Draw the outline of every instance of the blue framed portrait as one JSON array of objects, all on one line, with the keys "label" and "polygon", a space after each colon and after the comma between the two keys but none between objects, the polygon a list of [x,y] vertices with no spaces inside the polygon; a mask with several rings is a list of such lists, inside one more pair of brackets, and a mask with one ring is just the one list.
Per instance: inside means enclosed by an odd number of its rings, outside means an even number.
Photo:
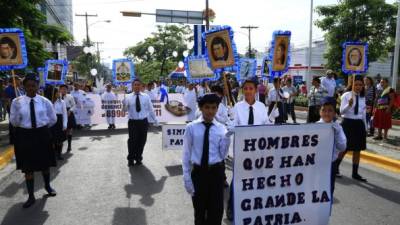
[{"label": "blue framed portrait", "polygon": [[269,57],[271,60],[270,77],[282,76],[283,74],[287,72],[291,61],[290,41],[291,37],[291,32],[289,31],[276,31],[274,32],[273,33],[273,37],[269,54]]},{"label": "blue framed portrait", "polygon": [[236,74],[237,80],[242,80],[250,79],[255,76],[256,76],[257,65],[257,61],[256,59],[246,58],[240,58],[239,60],[239,64],[238,71]]},{"label": "blue framed portrait", "polygon": [[23,69],[28,65],[28,61],[26,48],[26,44],[23,31],[17,28],[0,28],[0,71],[4,71],[18,69]]},{"label": "blue framed portrait", "polygon": [[207,57],[203,55],[193,56],[195,55],[186,57],[184,61],[187,78],[191,83],[200,83],[204,81],[211,81],[218,80],[220,76],[216,73],[210,68],[206,58]]},{"label": "blue framed portrait", "polygon": [[112,73],[113,83],[117,85],[121,85],[121,84],[125,85],[131,83],[135,78],[135,69],[134,65],[132,61],[128,59],[115,59],[114,61],[113,59],[112,69]]},{"label": "blue framed portrait", "polygon": [[261,70],[261,76],[264,78],[268,78],[270,77],[271,65],[271,58],[270,60],[269,55],[268,55],[264,57],[262,61]]},{"label": "blue framed portrait", "polygon": [[237,51],[236,45],[234,41],[234,34],[232,28],[229,26],[222,26],[213,28],[209,31],[203,33],[203,36],[206,43],[206,58],[210,68],[216,72],[216,73],[220,73],[224,71],[237,71],[239,62],[239,57]]},{"label": "blue framed portrait", "polygon": [[56,85],[66,84],[65,83],[65,78],[68,71],[68,61],[64,60],[47,60],[45,64],[44,72],[44,76],[45,84]]},{"label": "blue framed portrait", "polygon": [[354,74],[362,74],[367,72],[368,70],[368,43],[362,42],[345,42],[342,47],[343,47],[342,60],[342,70],[344,73],[349,75]]}]

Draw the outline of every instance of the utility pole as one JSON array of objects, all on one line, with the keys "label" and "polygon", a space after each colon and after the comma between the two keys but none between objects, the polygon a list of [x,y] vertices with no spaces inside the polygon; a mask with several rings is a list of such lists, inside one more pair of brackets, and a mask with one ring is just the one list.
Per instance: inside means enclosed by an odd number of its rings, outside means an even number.
[{"label": "utility pole", "polygon": [[396,92],[397,90],[398,73],[399,61],[400,41],[400,1],[398,1],[398,5],[397,22],[396,28],[395,47],[394,56],[393,60],[392,79],[392,88],[395,89]]},{"label": "utility pole", "polygon": [[312,44],[313,18],[313,0],[311,0],[310,17],[309,37],[309,44],[308,61],[308,67],[307,74],[305,78],[307,91],[309,91],[311,86],[311,82],[312,78],[311,78],[312,54]]},{"label": "utility pole", "polygon": [[208,31],[210,26],[209,21],[209,0],[206,0],[206,8],[205,12],[206,16],[205,14],[206,26],[206,31]]},{"label": "utility pole", "polygon": [[248,29],[248,33],[249,47],[249,58],[252,58],[252,54],[251,41],[251,33],[252,29],[256,29],[259,27],[255,26],[250,26],[251,25],[247,26],[241,26],[242,29]]},{"label": "utility pole", "polygon": [[99,15],[95,14],[91,15],[86,12],[84,13],[86,14],[75,14],[75,16],[85,17],[86,23],[86,38],[87,46],[90,46],[89,32],[88,17],[96,17]]},{"label": "utility pole", "polygon": [[93,42],[93,44],[97,46],[97,58],[99,65],[100,63],[100,54],[99,45],[104,44],[104,42]]}]

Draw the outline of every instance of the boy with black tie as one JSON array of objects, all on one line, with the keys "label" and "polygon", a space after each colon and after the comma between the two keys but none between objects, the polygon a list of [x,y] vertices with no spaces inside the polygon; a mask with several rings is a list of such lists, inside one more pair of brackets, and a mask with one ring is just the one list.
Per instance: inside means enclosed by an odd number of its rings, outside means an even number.
[{"label": "boy with black tie", "polygon": [[188,124],[186,128],[184,139],[183,162],[182,161],[184,185],[187,191],[192,197],[194,211],[195,225],[221,225],[223,215],[224,177],[224,160],[226,157],[229,149],[230,141],[229,137],[231,133],[226,130],[225,126],[215,120],[215,116],[218,110],[218,106],[220,102],[220,98],[215,94],[206,94],[199,100],[198,104],[202,114],[200,118]]}]

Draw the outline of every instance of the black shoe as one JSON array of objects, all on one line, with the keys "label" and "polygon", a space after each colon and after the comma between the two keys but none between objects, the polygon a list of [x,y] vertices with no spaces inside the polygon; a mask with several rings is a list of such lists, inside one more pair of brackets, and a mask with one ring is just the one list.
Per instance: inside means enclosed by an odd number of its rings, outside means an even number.
[{"label": "black shoe", "polygon": [[131,167],[135,165],[134,162],[135,161],[128,161],[128,167]]},{"label": "black shoe", "polygon": [[380,140],[384,139],[380,136],[376,136],[378,137],[374,137],[373,139],[376,140]]},{"label": "black shoe", "polygon": [[35,204],[35,200],[36,201],[34,197],[29,197],[27,201],[24,203],[22,207],[24,208],[28,208]]},{"label": "black shoe", "polygon": [[340,172],[341,171],[337,171],[335,175],[337,179],[338,178],[342,178],[342,176]]},{"label": "black shoe", "polygon": [[138,159],[136,162],[136,165],[142,165],[143,164],[141,160],[139,161]]},{"label": "black shoe", "polygon": [[112,125],[109,125],[107,129],[110,129],[108,130],[112,129]]},{"label": "black shoe", "polygon": [[59,156],[58,155],[57,160],[61,161],[65,159],[61,156]]},{"label": "black shoe", "polygon": [[112,129],[116,129],[116,127],[113,123],[112,128]]},{"label": "black shoe", "polygon": [[68,149],[67,147],[67,152],[72,152],[70,151],[72,150],[70,146]]},{"label": "black shoe", "polygon": [[48,193],[48,196],[53,197],[57,195],[57,193],[54,189],[50,187],[47,187],[45,188]]},{"label": "black shoe", "polygon": [[367,179],[364,178],[358,174],[353,174],[352,177],[353,179],[363,182],[367,182]]}]

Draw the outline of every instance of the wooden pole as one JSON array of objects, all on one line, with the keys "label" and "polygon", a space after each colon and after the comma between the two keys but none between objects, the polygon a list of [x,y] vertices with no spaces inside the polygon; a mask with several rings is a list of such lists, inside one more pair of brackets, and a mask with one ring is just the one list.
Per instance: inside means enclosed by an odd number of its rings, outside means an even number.
[{"label": "wooden pole", "polygon": [[12,77],[15,94],[15,97],[18,97],[18,91],[16,83],[15,75],[14,70],[11,70]]}]

